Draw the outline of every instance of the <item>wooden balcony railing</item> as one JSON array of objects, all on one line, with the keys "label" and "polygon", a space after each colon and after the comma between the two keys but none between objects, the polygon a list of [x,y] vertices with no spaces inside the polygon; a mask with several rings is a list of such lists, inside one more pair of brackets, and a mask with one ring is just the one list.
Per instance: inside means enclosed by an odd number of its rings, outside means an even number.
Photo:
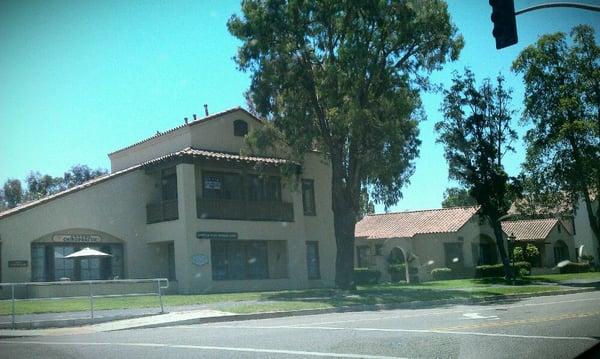
[{"label": "wooden balcony railing", "polygon": [[178,219],[178,202],[176,198],[175,200],[171,200],[148,204],[146,207],[147,217],[147,224],[173,220]]},{"label": "wooden balcony railing", "polygon": [[197,217],[203,219],[220,219],[239,220],[262,221],[273,221],[292,222],[294,219],[293,207],[292,203],[277,201],[251,201],[233,200],[211,199],[197,199]]}]

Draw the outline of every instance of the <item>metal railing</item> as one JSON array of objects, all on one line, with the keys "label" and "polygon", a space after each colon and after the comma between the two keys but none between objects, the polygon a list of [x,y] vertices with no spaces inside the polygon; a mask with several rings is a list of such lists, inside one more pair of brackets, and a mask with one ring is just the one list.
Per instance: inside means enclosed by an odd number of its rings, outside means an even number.
[{"label": "metal railing", "polygon": [[275,221],[292,222],[294,219],[293,204],[281,201],[254,201],[215,199],[198,198],[197,201],[197,217],[203,219],[219,219],[242,220],[265,221]]},{"label": "metal railing", "polygon": [[[87,286],[87,294],[90,304],[90,316],[93,321],[94,317],[94,298],[101,298],[129,297],[154,295],[158,296],[160,307],[160,313],[164,313],[163,291],[169,287],[169,280],[166,278],[153,278],[149,279],[132,279],[98,280],[72,281],[38,282],[4,283],[0,283],[0,288],[10,287],[11,297],[11,318],[12,328],[15,328],[16,318],[16,301],[48,299],[56,300],[67,299],[85,298],[87,296],[65,296],[45,298],[17,298],[15,294],[15,287],[32,287],[55,286],[59,287],[72,286]],[[138,293],[108,294],[94,294],[94,286],[101,284],[131,284],[134,283],[156,283],[156,292]]]},{"label": "metal railing", "polygon": [[146,205],[147,222],[148,224],[166,221],[174,220],[178,219],[178,199],[170,200],[163,201],[156,203],[151,203]]}]

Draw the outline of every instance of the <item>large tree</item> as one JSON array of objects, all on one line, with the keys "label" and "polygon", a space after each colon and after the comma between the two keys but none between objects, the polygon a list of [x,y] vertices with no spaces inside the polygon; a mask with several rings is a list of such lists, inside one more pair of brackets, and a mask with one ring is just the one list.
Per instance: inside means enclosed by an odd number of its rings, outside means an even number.
[{"label": "large tree", "polygon": [[[579,25],[570,32],[571,42],[567,42],[567,35],[561,32],[542,36],[536,43],[523,50],[513,64],[513,70],[518,73],[522,73],[525,86],[525,92],[523,120],[533,125],[527,133],[525,138],[528,145],[525,169],[527,174],[533,177],[533,191],[545,194],[553,192],[565,195],[574,206],[581,198],[587,210],[590,227],[600,242],[600,206],[593,207],[593,197],[600,195],[600,46],[596,45],[593,27],[586,25]],[[555,197],[556,203],[552,206],[561,208],[560,199]]]},{"label": "large tree", "polygon": [[511,143],[518,137],[511,124],[513,112],[510,107],[511,90],[505,87],[503,76],[498,76],[495,83],[486,78],[478,87],[473,72],[466,68],[464,76],[455,72],[450,89],[444,90],[444,99],[441,109],[445,120],[436,123],[436,130],[439,134],[438,142],[445,146],[445,156],[449,165],[449,178],[458,181],[478,203],[481,207],[481,215],[493,228],[497,246],[507,277],[512,275],[509,265],[505,247],[505,243],[500,221],[507,212],[511,204],[509,193],[510,186],[509,177],[505,171],[502,161],[506,153],[513,150]]},{"label": "large tree", "polygon": [[19,204],[23,201],[24,193],[20,180],[16,179],[9,179],[4,183],[2,192],[3,194],[3,201],[5,202],[4,206],[8,208],[13,208]]},{"label": "large tree", "polygon": [[429,87],[426,74],[441,67],[445,62],[457,58],[463,43],[450,19],[446,4],[442,1],[389,1],[369,0],[358,2],[331,0],[317,1],[249,0],[242,2],[241,14],[232,16],[228,23],[229,31],[242,42],[235,59],[240,68],[251,73],[250,95],[256,111],[270,121],[284,143],[300,158],[316,148],[332,164],[332,206],[337,249],[336,264],[336,284],[344,289],[353,287],[354,228],[360,212],[361,192],[367,189],[372,199],[387,206],[395,204],[402,196],[401,189],[414,171],[414,160],[418,155],[418,123],[423,117],[419,91]]}]

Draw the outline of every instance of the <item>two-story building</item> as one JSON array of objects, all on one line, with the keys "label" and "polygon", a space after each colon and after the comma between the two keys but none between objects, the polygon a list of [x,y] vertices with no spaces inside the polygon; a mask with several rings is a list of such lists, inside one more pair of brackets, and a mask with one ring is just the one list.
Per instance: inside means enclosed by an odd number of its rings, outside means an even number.
[{"label": "two-story building", "polygon": [[[112,173],[54,195],[0,213],[1,282],[168,277],[180,293],[215,292],[332,286],[334,281],[335,245],[331,204],[331,170],[319,153],[308,153],[302,163],[292,164],[281,158],[240,155],[245,135],[254,128],[263,125],[262,121],[241,108],[236,108],[189,122],[109,154]],[[111,257],[74,260],[63,257],[84,247],[90,247],[109,253]],[[297,166],[297,175],[283,176],[280,170],[283,165]]]}]

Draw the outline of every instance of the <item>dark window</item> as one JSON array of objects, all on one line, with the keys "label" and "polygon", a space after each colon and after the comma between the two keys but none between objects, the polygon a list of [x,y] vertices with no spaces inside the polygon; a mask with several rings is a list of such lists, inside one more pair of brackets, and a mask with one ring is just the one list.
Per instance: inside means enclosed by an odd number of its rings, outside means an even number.
[{"label": "dark window", "polygon": [[280,178],[275,176],[261,177],[254,175],[249,175],[244,177],[244,196],[247,201],[281,201],[281,187]]},{"label": "dark window", "polygon": [[248,132],[248,126],[246,122],[242,120],[235,120],[234,123],[234,135],[237,136],[241,137],[245,136]]},{"label": "dark window", "polygon": [[175,168],[169,168],[171,169],[166,169],[162,171],[161,176],[162,200],[164,201],[173,200],[177,199],[177,178]]},{"label": "dark window", "polygon": [[109,244],[98,247],[89,247],[112,255],[111,257],[100,258],[69,259],[63,258],[67,255],[82,249],[82,246],[64,245],[56,245],[34,244],[31,248],[32,281],[57,281],[67,277],[70,280],[88,280],[105,279],[122,278],[123,274],[123,252],[122,245],[118,244]]},{"label": "dark window", "polygon": [[239,241],[211,240],[211,251],[212,273],[213,280],[250,279],[269,279],[268,268],[267,241]]},{"label": "dark window", "polygon": [[175,257],[174,242],[170,242],[167,247],[168,269],[168,279],[171,280],[176,280],[175,261]]},{"label": "dark window", "polygon": [[315,216],[316,214],[315,200],[314,187],[314,180],[306,179],[302,179],[302,197],[303,203],[304,215],[311,216]]},{"label": "dark window", "polygon": [[358,246],[356,247],[357,255],[357,267],[360,268],[367,268],[368,266],[368,255],[369,247],[367,246]]},{"label": "dark window", "polygon": [[379,244],[375,245],[375,254],[376,256],[380,256],[383,255],[383,246],[382,244]]},{"label": "dark window", "polygon": [[558,233],[561,233],[562,229],[561,231],[561,227],[560,222],[557,226],[557,229]]},{"label": "dark window", "polygon": [[240,174],[234,173],[223,173],[205,172],[203,176],[203,197],[209,199],[216,199],[239,200],[242,198],[241,186],[242,182]]},{"label": "dark window", "polygon": [[455,268],[464,266],[463,259],[463,250],[462,252],[463,244],[461,243],[444,243],[445,259],[445,266],[449,268]]},{"label": "dark window", "polygon": [[568,260],[570,259],[569,255],[569,251],[567,246],[564,242],[559,240],[560,241],[557,241],[554,247],[554,251],[555,263],[556,264],[560,263],[561,261]]},{"label": "dark window", "polygon": [[320,279],[320,271],[319,254],[318,241],[307,241],[306,244],[307,248],[306,249],[306,255],[307,265],[308,279]]},{"label": "dark window", "polygon": [[576,235],[576,229],[575,224],[574,217],[571,217],[572,230],[572,234],[575,235]]}]

